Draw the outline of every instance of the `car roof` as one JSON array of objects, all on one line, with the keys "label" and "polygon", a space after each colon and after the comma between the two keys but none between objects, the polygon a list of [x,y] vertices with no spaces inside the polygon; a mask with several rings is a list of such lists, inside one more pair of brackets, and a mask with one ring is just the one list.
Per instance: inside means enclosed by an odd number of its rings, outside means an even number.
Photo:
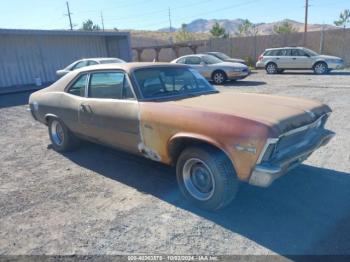
[{"label": "car roof", "polygon": [[85,72],[97,70],[111,70],[115,69],[118,70],[118,69],[123,70],[127,72],[133,71],[135,69],[143,68],[164,67],[164,66],[169,67],[179,68],[179,67],[183,68],[187,68],[188,66],[187,65],[170,63],[156,62],[132,62],[128,63],[122,63],[104,64],[92,65],[87,67],[83,67],[74,71],[79,72]]},{"label": "car roof", "polygon": [[272,50],[287,49],[292,49],[290,48],[299,49],[306,49],[304,47],[296,46],[286,46],[288,47],[284,47],[270,48],[266,49],[266,51]]},{"label": "car roof", "polygon": [[121,60],[120,58],[108,57],[97,57],[93,58],[84,58],[78,61],[92,60],[97,61],[103,61],[114,60],[116,59]]}]

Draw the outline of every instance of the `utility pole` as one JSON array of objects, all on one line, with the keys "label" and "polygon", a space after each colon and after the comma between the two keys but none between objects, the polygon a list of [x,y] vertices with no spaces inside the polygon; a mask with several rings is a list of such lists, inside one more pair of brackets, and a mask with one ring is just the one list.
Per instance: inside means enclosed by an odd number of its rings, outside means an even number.
[{"label": "utility pole", "polygon": [[67,14],[65,14],[69,17],[70,29],[71,30],[73,30],[72,20],[71,19],[71,14],[73,13],[70,12],[69,5],[68,1],[66,2],[67,10]]},{"label": "utility pole", "polygon": [[168,10],[169,22],[169,32],[172,32],[172,28],[171,17],[171,11],[169,6]]},{"label": "utility pole", "polygon": [[104,20],[102,11],[101,10],[100,14],[102,26],[103,32],[105,31],[104,24]]},{"label": "utility pole", "polygon": [[307,35],[308,19],[308,9],[309,5],[308,0],[305,0],[305,14],[304,29],[304,45],[306,45],[307,41]]}]

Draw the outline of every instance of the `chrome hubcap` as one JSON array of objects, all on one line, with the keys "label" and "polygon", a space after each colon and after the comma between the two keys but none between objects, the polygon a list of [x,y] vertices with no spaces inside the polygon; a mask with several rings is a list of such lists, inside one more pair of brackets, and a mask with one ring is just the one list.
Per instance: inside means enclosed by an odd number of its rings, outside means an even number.
[{"label": "chrome hubcap", "polygon": [[321,63],[322,64],[317,64],[315,67],[315,69],[316,73],[321,74],[325,72],[326,71],[326,67],[325,65]]},{"label": "chrome hubcap", "polygon": [[224,77],[222,73],[216,73],[214,76],[214,81],[217,83],[222,83],[224,81]]},{"label": "chrome hubcap", "polygon": [[51,124],[51,126],[50,130],[52,139],[55,144],[61,146],[64,140],[64,134],[63,129],[59,121],[55,120],[53,120]]},{"label": "chrome hubcap", "polygon": [[214,193],[215,187],[215,183],[213,174],[209,168],[202,160],[194,158],[190,158],[192,159],[187,160],[183,168],[183,178],[184,184],[188,192],[195,198],[201,201],[204,201],[210,199]]},{"label": "chrome hubcap", "polygon": [[276,70],[275,66],[273,64],[269,64],[267,67],[267,71],[270,73],[274,73]]}]

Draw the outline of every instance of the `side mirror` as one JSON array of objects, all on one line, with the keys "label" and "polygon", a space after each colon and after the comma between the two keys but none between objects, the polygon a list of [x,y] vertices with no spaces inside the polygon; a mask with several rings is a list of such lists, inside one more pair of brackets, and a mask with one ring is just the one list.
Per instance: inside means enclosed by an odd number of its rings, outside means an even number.
[{"label": "side mirror", "polygon": [[309,57],[310,57],[310,55],[306,53],[305,52],[304,56]]},{"label": "side mirror", "polygon": [[205,66],[206,64],[206,63],[202,61],[203,62],[200,62],[201,67],[202,66]]}]

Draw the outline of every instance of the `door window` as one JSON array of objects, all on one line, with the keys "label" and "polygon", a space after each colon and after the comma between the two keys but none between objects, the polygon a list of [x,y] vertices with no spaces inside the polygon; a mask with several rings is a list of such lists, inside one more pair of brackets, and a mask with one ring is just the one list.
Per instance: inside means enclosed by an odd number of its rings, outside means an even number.
[{"label": "door window", "polygon": [[73,70],[78,69],[84,67],[88,65],[88,61],[84,60],[85,61],[78,62],[75,66],[74,64]]},{"label": "door window", "polygon": [[299,49],[292,49],[292,56],[306,56],[304,51],[303,51]]},{"label": "door window", "polygon": [[195,65],[199,65],[201,62],[201,58],[196,56],[190,56],[192,57],[187,57],[186,60],[186,64]]},{"label": "door window", "polygon": [[87,75],[85,74],[79,77],[68,90],[67,92],[71,94],[83,97],[85,96],[85,89],[87,77]]},{"label": "door window", "polygon": [[89,67],[91,65],[97,65],[98,63],[96,61],[90,60],[88,62]]},{"label": "door window", "polygon": [[290,49],[282,49],[278,50],[278,51],[276,55],[277,56],[290,56]]},{"label": "door window", "polygon": [[120,99],[126,98],[127,99],[134,98],[131,88],[124,73],[120,72],[100,72],[98,73],[92,73],[90,77],[89,90],[89,97],[93,98]]}]

